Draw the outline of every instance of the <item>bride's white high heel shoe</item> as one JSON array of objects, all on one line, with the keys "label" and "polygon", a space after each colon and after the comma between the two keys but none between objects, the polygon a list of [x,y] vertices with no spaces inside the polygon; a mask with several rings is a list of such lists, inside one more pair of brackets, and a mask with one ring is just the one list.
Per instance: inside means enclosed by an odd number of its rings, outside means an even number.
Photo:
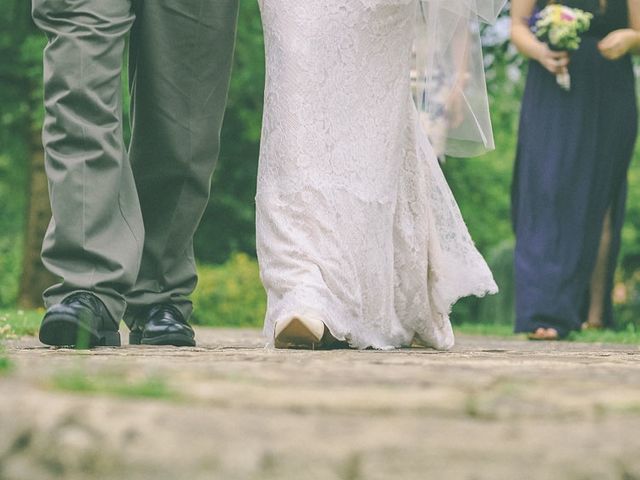
[{"label": "bride's white high heel shoe", "polygon": [[287,319],[277,321],[275,325],[275,347],[279,349],[296,348],[309,349],[313,349],[321,347],[326,328],[325,323],[316,318],[310,317],[293,316]]}]

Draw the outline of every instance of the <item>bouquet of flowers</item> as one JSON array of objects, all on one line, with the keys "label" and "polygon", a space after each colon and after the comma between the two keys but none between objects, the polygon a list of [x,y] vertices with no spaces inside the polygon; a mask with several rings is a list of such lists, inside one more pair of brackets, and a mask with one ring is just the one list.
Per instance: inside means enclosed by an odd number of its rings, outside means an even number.
[{"label": "bouquet of flowers", "polygon": [[[593,16],[592,14],[579,9],[557,4],[553,4],[547,6],[534,17],[533,30],[537,37],[548,44],[551,49],[559,51],[569,51],[578,49],[581,42],[581,35],[589,30]],[[568,72],[564,72],[557,75],[557,82],[564,90],[569,91],[571,87],[571,80]]]}]

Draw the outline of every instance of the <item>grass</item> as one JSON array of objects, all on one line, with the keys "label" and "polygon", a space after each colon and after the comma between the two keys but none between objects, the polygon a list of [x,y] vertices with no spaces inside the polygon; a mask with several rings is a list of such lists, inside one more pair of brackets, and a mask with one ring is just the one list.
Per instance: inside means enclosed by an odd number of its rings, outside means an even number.
[{"label": "grass", "polygon": [[[36,335],[44,312],[39,310],[0,310],[0,340],[10,337]],[[590,331],[572,333],[568,340],[577,342],[594,343],[640,344],[640,331],[630,323],[626,329],[618,330]],[[480,335],[507,338],[517,337],[522,339],[522,335],[514,336],[511,325],[501,324],[475,323],[463,323],[453,326],[456,332],[468,335]],[[233,327],[238,325],[228,325],[223,322],[218,327]],[[0,362],[0,372],[3,366]]]},{"label": "grass", "polygon": [[461,323],[463,324],[454,325],[454,330],[458,333],[469,335],[478,335],[498,337],[510,337],[514,336],[513,331],[513,327],[509,325],[499,324],[469,323]]},{"label": "grass", "polygon": [[630,323],[625,330],[611,330],[595,331],[593,330],[582,332],[571,333],[570,340],[588,343],[608,343],[631,344],[640,344],[640,331]]},{"label": "grass", "polygon": [[[640,332],[632,325],[628,325],[627,329],[619,330],[610,330],[577,332],[571,333],[568,339],[570,341],[588,343],[601,343],[624,344],[640,345]],[[505,338],[524,338],[524,335],[513,335],[513,326],[501,324],[484,324],[464,323],[454,326],[454,330],[459,334],[489,336]]]},{"label": "grass", "polygon": [[0,375],[4,375],[12,369],[13,365],[9,358],[4,355],[2,341],[8,338],[25,335],[34,335],[37,331],[39,323],[39,317],[40,313],[33,311],[29,312],[19,311],[0,311]]},{"label": "grass", "polygon": [[178,400],[179,396],[162,377],[128,378],[120,372],[104,373],[89,375],[83,371],[78,370],[59,374],[52,379],[50,386],[56,390],[84,394],[90,394],[105,395],[128,398],[138,398],[172,400]]},{"label": "grass", "polygon": [[0,339],[10,337],[29,336],[33,336],[37,334],[44,311],[36,310],[0,310]]},{"label": "grass", "polygon": [[7,357],[0,355],[0,376],[4,374],[9,372],[12,368],[13,366],[11,362]]}]

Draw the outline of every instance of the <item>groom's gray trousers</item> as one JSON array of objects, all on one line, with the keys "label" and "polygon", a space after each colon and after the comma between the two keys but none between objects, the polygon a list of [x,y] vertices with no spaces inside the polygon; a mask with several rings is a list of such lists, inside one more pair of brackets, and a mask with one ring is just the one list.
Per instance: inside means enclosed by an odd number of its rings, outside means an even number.
[{"label": "groom's gray trousers", "polygon": [[[45,304],[50,307],[76,291],[91,291],[101,298],[116,322],[123,318],[127,305],[133,308],[164,302],[174,303],[188,319],[192,311],[188,297],[197,283],[192,238],[208,202],[211,178],[218,156],[220,131],[228,92],[239,0],[33,0],[33,18],[49,39],[44,55],[45,97],[44,146],[53,217],[44,241],[42,255],[45,266],[61,280],[45,292]],[[129,76],[132,99],[132,138],[128,155],[123,141],[121,72],[126,39],[130,32]]]}]

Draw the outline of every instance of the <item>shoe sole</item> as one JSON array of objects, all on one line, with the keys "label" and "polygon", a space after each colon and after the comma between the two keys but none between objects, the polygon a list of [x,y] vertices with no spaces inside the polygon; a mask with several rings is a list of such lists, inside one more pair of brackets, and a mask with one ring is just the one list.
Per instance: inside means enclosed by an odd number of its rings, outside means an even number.
[{"label": "shoe sole", "polygon": [[289,323],[278,335],[275,339],[275,347],[279,349],[311,349],[313,350],[321,347],[322,343],[322,338],[318,339],[316,335],[307,327],[303,321],[297,318],[293,318]]},{"label": "shoe sole", "polygon": [[149,338],[142,336],[138,342],[139,343],[134,343],[138,338],[134,338],[133,343],[130,338],[130,345],[139,345],[162,346],[189,347],[195,347],[196,343],[194,339],[183,335],[173,334],[163,335]]},{"label": "shoe sole", "polygon": [[52,315],[43,319],[39,334],[40,341],[46,345],[58,347],[70,347],[82,349],[87,349],[101,346],[116,347],[121,346],[121,341],[119,331],[95,331],[90,329],[73,317],[62,315]]},{"label": "shoe sole", "polygon": [[551,342],[556,342],[561,340],[561,338],[559,337],[538,337],[533,334],[528,334],[526,338],[530,341],[537,342],[546,342],[544,341]]}]

